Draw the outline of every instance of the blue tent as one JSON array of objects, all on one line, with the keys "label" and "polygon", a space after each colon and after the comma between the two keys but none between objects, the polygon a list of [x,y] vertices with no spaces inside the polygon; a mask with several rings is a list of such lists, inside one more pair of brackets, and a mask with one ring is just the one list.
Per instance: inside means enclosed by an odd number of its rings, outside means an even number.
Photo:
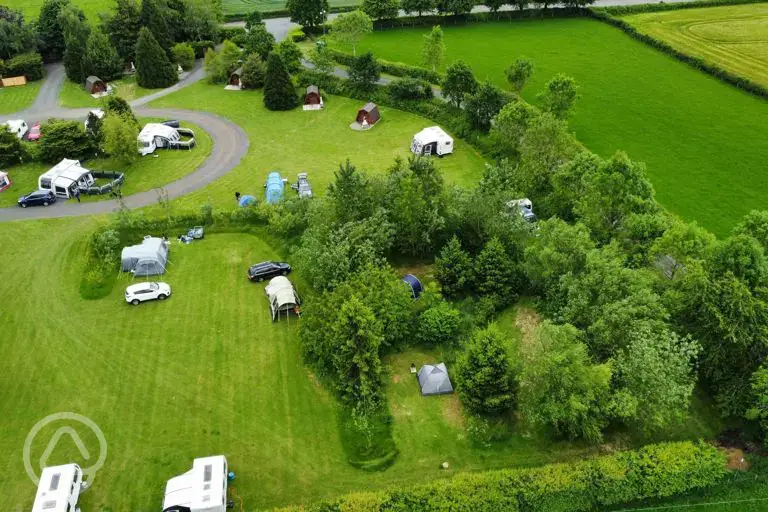
[{"label": "blue tent", "polygon": [[269,204],[273,204],[283,199],[284,185],[281,177],[278,172],[271,172],[268,176],[265,186],[266,190],[266,202]]},{"label": "blue tent", "polygon": [[411,274],[408,274],[401,279],[410,286],[412,293],[412,297],[415,299],[419,298],[423,290],[422,284],[417,277]]},{"label": "blue tent", "polygon": [[242,207],[250,206],[251,204],[255,204],[256,200],[257,199],[253,196],[249,195],[241,195],[238,201],[239,202],[239,206]]}]

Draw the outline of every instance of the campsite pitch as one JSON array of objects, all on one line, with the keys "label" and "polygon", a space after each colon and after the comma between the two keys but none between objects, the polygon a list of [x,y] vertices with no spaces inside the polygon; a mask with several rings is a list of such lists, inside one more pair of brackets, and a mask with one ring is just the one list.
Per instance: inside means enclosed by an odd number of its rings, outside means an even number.
[{"label": "campsite pitch", "polygon": [[32,105],[42,85],[44,80],[37,80],[39,81],[29,82],[23,86],[10,87],[0,88],[0,114],[5,114],[18,112],[27,108]]},{"label": "campsite pitch", "polygon": [[[534,104],[545,83],[559,72],[574,76],[579,86],[579,95],[571,125],[577,136],[588,148],[607,158],[617,150],[625,150],[633,159],[647,163],[647,171],[662,205],[687,220],[696,220],[718,235],[725,235],[748,211],[766,207],[762,191],[768,188],[768,174],[760,172],[768,158],[768,103],[723,83],[632,39],[615,28],[591,19],[575,18],[489,23],[443,27],[446,47],[446,66],[460,59],[470,64],[479,80],[489,79],[498,85],[507,87],[503,71],[517,56],[528,56],[536,67],[533,79],[524,89],[523,96]],[[423,36],[428,28],[376,31],[357,47],[358,53],[370,50],[379,58],[419,65]]]},{"label": "campsite pitch", "polygon": [[[59,103],[62,107],[69,108],[91,107],[95,108],[99,106],[104,102],[100,99],[96,99],[86,92],[82,86],[68,80],[65,80],[60,91],[59,99]],[[137,85],[134,76],[128,76],[122,79],[110,82],[115,94],[129,102],[134,100],[161,90],[162,89],[147,89]]]}]

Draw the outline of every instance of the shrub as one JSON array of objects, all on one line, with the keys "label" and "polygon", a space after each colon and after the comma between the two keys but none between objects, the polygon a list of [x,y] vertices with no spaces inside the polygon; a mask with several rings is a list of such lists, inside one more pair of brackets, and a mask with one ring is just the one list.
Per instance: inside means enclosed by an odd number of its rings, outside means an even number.
[{"label": "shrub", "polygon": [[[437,84],[441,83],[442,78],[439,73],[423,68],[415,66],[383,60],[376,60],[382,72],[395,76],[402,77],[410,77],[425,80],[431,83]],[[337,50],[329,49],[327,51],[333,60],[340,64],[350,66],[354,61],[356,57]]]},{"label": "shrub", "polygon": [[412,78],[404,78],[393,81],[389,86],[390,97],[394,100],[428,100],[433,98],[433,91],[428,81]]},{"label": "shrub", "polygon": [[309,37],[301,27],[296,27],[288,31],[288,38],[292,41],[296,43],[305,41]]},{"label": "shrub", "polygon": [[247,89],[258,89],[264,86],[266,71],[266,66],[256,54],[253,54],[248,56],[243,66],[240,78],[242,88]]},{"label": "shrub", "polygon": [[182,67],[183,70],[187,71],[194,67],[195,61],[195,49],[188,43],[177,43],[171,49],[173,57],[175,63]]},{"label": "shrub", "polygon": [[270,53],[268,61],[264,87],[264,104],[270,110],[292,110],[298,103],[298,96],[288,73],[280,56],[274,53]]},{"label": "shrub", "polygon": [[21,162],[24,155],[24,149],[20,139],[13,133],[5,129],[5,126],[0,126],[0,166],[3,167],[13,165]]},{"label": "shrub", "polygon": [[94,149],[92,142],[85,130],[82,122],[76,121],[68,121],[52,119],[41,126],[41,139],[39,143],[40,151],[40,158],[44,161],[50,163],[56,163],[64,158],[84,159],[89,156]]},{"label": "shrub", "polygon": [[448,303],[444,301],[440,301],[435,305],[423,311],[419,317],[418,322],[417,338],[419,342],[428,345],[445,345],[454,341],[459,332],[461,324],[461,314]]},{"label": "shrub", "polygon": [[39,53],[31,52],[18,55],[5,62],[3,76],[25,76],[30,81],[34,81],[42,79],[45,75],[42,56]]},{"label": "shrub", "polygon": [[188,44],[194,49],[195,58],[203,58],[208,49],[215,49],[215,45],[213,41],[205,40],[207,41],[195,41]]},{"label": "shrub", "polygon": [[246,33],[246,29],[243,27],[229,27],[225,26],[220,28],[220,36],[222,40],[231,40],[237,36],[244,36]]}]

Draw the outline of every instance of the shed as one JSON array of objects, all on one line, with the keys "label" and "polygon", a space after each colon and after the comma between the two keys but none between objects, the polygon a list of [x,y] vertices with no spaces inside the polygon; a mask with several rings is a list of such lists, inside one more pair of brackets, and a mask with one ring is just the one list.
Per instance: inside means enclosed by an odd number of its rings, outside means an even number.
[{"label": "shed", "polygon": [[282,200],[284,192],[284,184],[280,175],[278,172],[270,172],[265,183],[266,204],[273,204]]},{"label": "shed", "polygon": [[95,76],[91,75],[92,76],[87,77],[85,84],[85,90],[90,94],[98,94],[107,92],[108,87],[106,82]]},{"label": "shed", "polygon": [[454,148],[453,139],[443,130],[438,126],[433,126],[424,129],[415,134],[411,146],[411,151],[417,155],[436,155],[441,156],[452,153]]},{"label": "shed", "polygon": [[38,188],[53,191],[59,197],[66,198],[70,198],[75,195],[77,190],[86,191],[95,183],[95,179],[91,171],[81,166],[79,160],[67,159],[62,159],[60,162],[40,176],[38,180]]},{"label": "shed", "polygon": [[12,182],[9,176],[6,172],[2,171],[0,171],[0,192],[1,192],[7,189],[11,186]]},{"label": "shed", "polygon": [[362,109],[358,110],[356,118],[356,122],[363,126],[372,126],[376,124],[380,119],[380,114],[377,105],[369,101]]},{"label": "shed", "polygon": [[323,108],[323,101],[318,87],[314,85],[311,85],[307,87],[305,96],[303,110],[318,110]]},{"label": "shed", "polygon": [[9,77],[0,79],[0,83],[2,87],[6,87],[21,86],[26,85],[27,81],[25,76],[19,76],[15,77]]},{"label": "shed", "polygon": [[227,507],[228,466],[226,457],[221,455],[194,459],[192,469],[184,474],[171,478],[167,483],[163,503],[163,512],[226,512]]},{"label": "shed", "polygon": [[422,395],[448,394],[454,392],[446,367],[444,363],[439,363],[435,365],[423,365],[419,370],[417,375]]},{"label": "shed", "polygon": [[288,278],[284,276],[277,276],[271,280],[265,288],[265,292],[269,301],[273,321],[278,320],[281,313],[283,313],[287,316],[292,312],[299,314],[300,299],[294,287]]},{"label": "shed", "polygon": [[165,274],[169,250],[168,242],[161,238],[146,236],[140,244],[126,247],[122,250],[121,257],[121,270],[124,272],[131,272],[136,276],[140,277]]},{"label": "shed", "polygon": [[416,276],[412,274],[408,274],[402,278],[402,281],[406,283],[410,287],[413,299],[418,299],[423,290],[422,284]]},{"label": "shed", "polygon": [[241,77],[243,70],[242,66],[238,68],[230,74],[228,85],[234,86],[241,87]]}]

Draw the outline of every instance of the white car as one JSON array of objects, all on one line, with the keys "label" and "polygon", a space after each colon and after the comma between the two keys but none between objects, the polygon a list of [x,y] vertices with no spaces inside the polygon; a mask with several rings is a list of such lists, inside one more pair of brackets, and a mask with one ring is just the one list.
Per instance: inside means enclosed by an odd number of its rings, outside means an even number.
[{"label": "white car", "polygon": [[161,282],[147,282],[133,285],[127,287],[125,293],[125,301],[134,305],[138,305],[142,302],[150,300],[164,300],[171,295],[171,288],[167,283]]}]

